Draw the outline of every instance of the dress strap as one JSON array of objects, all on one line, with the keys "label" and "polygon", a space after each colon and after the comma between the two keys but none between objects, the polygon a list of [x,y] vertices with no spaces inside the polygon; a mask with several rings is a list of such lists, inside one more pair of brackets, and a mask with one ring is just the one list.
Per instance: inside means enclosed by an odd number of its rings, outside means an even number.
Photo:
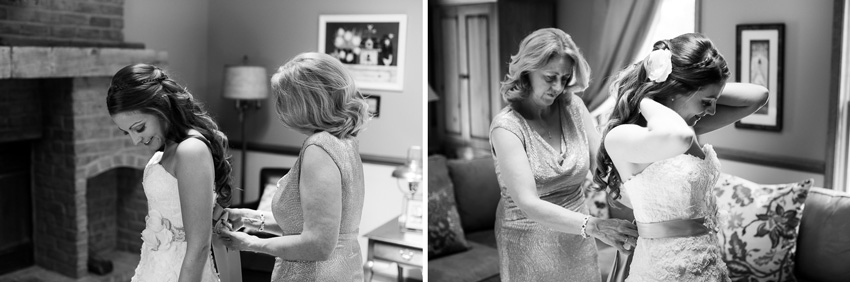
[{"label": "dress strap", "polygon": [[637,223],[639,237],[652,239],[663,238],[686,237],[690,237],[697,236],[709,233],[710,229],[704,224],[706,223],[705,218],[698,218],[696,219],[685,219],[651,223]]}]

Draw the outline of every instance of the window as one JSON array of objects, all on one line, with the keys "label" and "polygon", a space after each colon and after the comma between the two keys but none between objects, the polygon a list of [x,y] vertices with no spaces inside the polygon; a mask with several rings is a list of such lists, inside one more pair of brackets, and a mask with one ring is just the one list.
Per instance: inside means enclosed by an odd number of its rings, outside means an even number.
[{"label": "window", "polygon": [[695,12],[696,0],[661,0],[659,6],[658,10],[645,40],[643,44],[639,45],[640,50],[636,55],[634,62],[640,61],[648,55],[652,48],[652,44],[659,40],[670,39],[685,33],[690,33],[695,31]]}]

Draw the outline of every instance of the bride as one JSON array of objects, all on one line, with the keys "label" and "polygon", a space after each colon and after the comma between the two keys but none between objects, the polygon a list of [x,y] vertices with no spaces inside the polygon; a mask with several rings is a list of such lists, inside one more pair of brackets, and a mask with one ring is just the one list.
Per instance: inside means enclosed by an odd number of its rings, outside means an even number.
[{"label": "bride", "polygon": [[716,130],[753,113],[767,102],[768,92],[764,87],[752,84],[726,83],[729,73],[726,62],[709,39],[700,34],[690,33],[671,39],[656,42],[651,53],[640,63],[628,67],[620,73],[611,90],[617,94],[617,102],[603,136],[603,142],[599,149],[595,179],[602,189],[608,188],[613,198],[621,198],[621,202],[634,209],[639,235],[627,281],[729,281],[726,266],[721,258],[721,250],[715,234],[717,208],[711,190],[719,176],[719,162],[711,145],[700,145],[695,136]]},{"label": "bride", "polygon": [[[228,206],[231,194],[230,177],[231,166],[225,155],[227,140],[218,130],[216,124],[187,91],[157,67],[145,64],[125,66],[113,76],[107,96],[107,108],[114,122],[125,135],[129,135],[135,145],[140,145],[153,154],[144,171],[143,186],[148,202],[148,214],[146,218],[146,227],[142,233],[143,242],[140,262],[131,281],[220,281],[214,269],[210,251],[214,205]],[[230,255],[216,252],[218,262]],[[219,264],[226,267],[230,264]]]}]

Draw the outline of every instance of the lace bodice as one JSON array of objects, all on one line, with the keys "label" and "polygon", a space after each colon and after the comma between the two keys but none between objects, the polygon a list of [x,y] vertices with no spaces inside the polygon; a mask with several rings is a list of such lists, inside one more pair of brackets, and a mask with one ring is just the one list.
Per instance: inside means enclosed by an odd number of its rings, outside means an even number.
[{"label": "lace bodice", "polygon": [[183,224],[177,179],[168,172],[165,169],[160,163],[162,156],[162,152],[157,152],[151,159],[145,168],[143,180],[144,191],[148,201],[148,210],[157,212],[164,218],[168,219],[173,226],[182,228]]},{"label": "lace bodice", "polygon": [[[624,184],[624,190],[630,199],[633,207],[636,221],[643,223],[659,222],[680,219],[706,218],[706,227],[713,230],[716,226],[717,219],[716,199],[711,191],[719,176],[720,163],[711,145],[706,145],[702,147],[706,159],[684,154],[653,163]],[[639,237],[627,281],[729,281],[728,271],[721,257],[721,252],[715,231],[697,236],[650,239]]]},{"label": "lace bodice", "polygon": [[[153,281],[158,282],[169,282],[178,280],[187,247],[180,202],[180,198],[177,179],[167,171],[160,163],[162,156],[162,152],[156,152],[145,167],[142,183],[148,204],[148,214],[145,219],[146,224],[142,234],[143,243],[141,249],[140,261],[131,280],[133,282]],[[212,260],[209,256],[202,273],[201,281],[208,282],[215,282],[220,281],[212,265]]]},{"label": "lace bodice", "polygon": [[720,163],[711,145],[703,145],[705,160],[688,154],[680,155],[653,163],[624,184],[624,191],[630,198],[634,211],[636,221],[644,223],[715,216],[716,210],[715,197],[710,193],[720,174]]}]

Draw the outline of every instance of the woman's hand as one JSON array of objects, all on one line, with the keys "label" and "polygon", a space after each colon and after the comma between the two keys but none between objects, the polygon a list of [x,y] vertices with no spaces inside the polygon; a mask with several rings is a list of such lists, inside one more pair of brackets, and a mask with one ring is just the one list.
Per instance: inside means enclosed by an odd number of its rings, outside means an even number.
[{"label": "woman's hand", "polygon": [[636,245],[636,240],[638,236],[637,229],[635,225],[628,221],[620,219],[601,219],[590,217],[586,229],[586,233],[590,236],[600,239],[607,244],[615,247],[621,252],[628,254],[633,250]]},{"label": "woman's hand", "polygon": [[236,231],[232,231],[225,229],[221,229],[218,235],[225,246],[230,250],[245,250],[250,251],[250,246],[253,240],[258,238],[256,237],[242,232]]},{"label": "woman's hand", "polygon": [[260,224],[260,219],[257,211],[249,209],[232,209],[228,208],[224,210],[228,213],[227,221],[230,225],[231,230],[235,231],[239,230],[243,227],[257,228]]}]

